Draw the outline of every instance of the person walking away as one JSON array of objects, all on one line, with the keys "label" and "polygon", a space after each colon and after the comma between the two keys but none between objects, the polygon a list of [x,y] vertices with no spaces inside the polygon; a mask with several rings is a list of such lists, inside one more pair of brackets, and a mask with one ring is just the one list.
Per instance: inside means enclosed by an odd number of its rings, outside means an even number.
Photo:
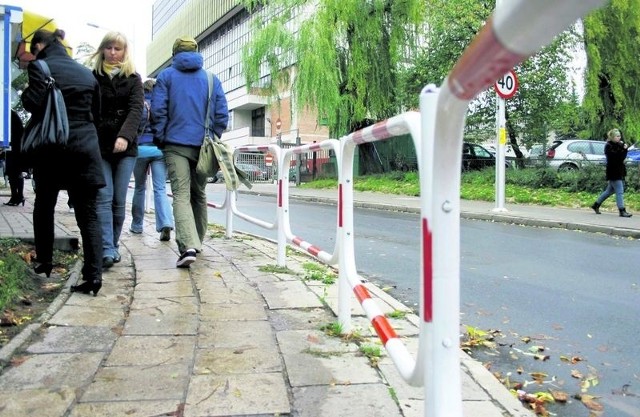
[{"label": "person walking away", "polygon": [[[33,214],[33,220],[36,254],[34,261],[34,272],[51,274],[54,237],[54,211],[60,189],[67,189],[75,204],[75,217],[81,234],[84,262],[82,269],[82,279],[86,282],[71,287],[71,291],[97,294],[102,286],[102,255],[101,232],[96,209],[96,201],[99,189],[105,186],[95,121],[99,116],[99,87],[90,70],[73,60],[61,42],[65,35],[62,31],[37,30],[33,35],[30,52],[39,60],[43,60],[48,64],[51,74],[62,93],[65,103],[69,125],[69,138],[65,147],[51,146],[27,155],[29,163],[33,168],[33,175],[37,182]],[[28,66],[28,86],[20,97],[25,109],[35,117],[41,117],[47,94],[45,77],[39,66],[31,62]]]},{"label": "person walking away", "polygon": [[621,138],[621,133],[619,129],[613,129],[608,132],[608,139],[605,146],[607,186],[591,207],[597,214],[601,214],[600,207],[607,198],[615,193],[616,197],[616,203],[619,210],[619,216],[627,218],[633,216],[626,211],[624,203],[624,180],[626,176],[626,167],[624,162],[627,156],[628,148]]},{"label": "person walking away", "polygon": [[[220,81],[216,76],[203,69],[203,57],[198,51],[198,46],[194,38],[180,37],[174,43],[172,50],[173,60],[171,66],[161,71],[154,88],[151,102],[152,128],[154,135],[154,140],[164,151],[173,197],[173,213],[175,219],[176,241],[180,255],[176,263],[176,267],[189,267],[196,259],[197,253],[201,251],[208,224],[206,193],[207,177],[196,172],[200,148],[205,136],[205,121],[208,105],[210,110],[209,119],[209,129],[219,138],[228,125],[228,112],[227,101]],[[209,79],[212,79],[212,93],[209,93]]]},{"label": "person walking away", "polygon": [[24,133],[24,129],[22,121],[18,113],[12,109],[11,112],[11,133],[10,144],[11,150],[5,153],[5,173],[8,178],[11,194],[9,201],[3,204],[9,206],[17,206],[21,204],[24,206],[25,200],[23,192],[24,188],[24,178],[23,174],[27,169],[21,150],[22,137]]},{"label": "person walking away", "polygon": [[141,124],[143,133],[138,138],[138,154],[133,171],[135,182],[134,193],[132,203],[132,220],[130,228],[131,233],[139,234],[143,233],[143,222],[145,206],[146,186],[149,169],[152,180],[156,231],[160,233],[160,241],[169,241],[173,224],[173,217],[166,189],[166,182],[167,174],[163,152],[153,142],[153,136],[151,128],[151,101],[152,91],[155,84],[155,79],[148,79],[143,83],[144,99],[143,115]]},{"label": "person walking away", "polygon": [[106,185],[98,194],[97,211],[102,230],[103,260],[103,268],[109,268],[122,259],[119,252],[119,241],[125,218],[127,189],[134,167],[138,149],[136,140],[143,110],[143,91],[141,77],[136,72],[125,35],[119,32],[108,32],[103,38],[93,57],[94,63],[93,73],[100,86],[101,98],[101,115],[98,127],[98,135],[102,160],[101,164]]}]

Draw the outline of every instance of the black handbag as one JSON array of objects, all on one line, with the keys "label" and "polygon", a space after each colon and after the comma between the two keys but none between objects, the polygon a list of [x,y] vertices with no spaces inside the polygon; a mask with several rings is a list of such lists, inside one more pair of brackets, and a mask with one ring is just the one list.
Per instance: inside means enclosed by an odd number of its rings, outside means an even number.
[{"label": "black handbag", "polygon": [[69,135],[69,127],[66,108],[62,94],[58,87],[55,84],[55,80],[51,75],[49,68],[46,62],[42,60],[35,60],[34,64],[39,65],[46,78],[46,96],[44,109],[37,114],[41,117],[32,117],[26,125],[22,145],[22,152],[31,153],[53,145],[58,146],[62,146],[66,145]]}]

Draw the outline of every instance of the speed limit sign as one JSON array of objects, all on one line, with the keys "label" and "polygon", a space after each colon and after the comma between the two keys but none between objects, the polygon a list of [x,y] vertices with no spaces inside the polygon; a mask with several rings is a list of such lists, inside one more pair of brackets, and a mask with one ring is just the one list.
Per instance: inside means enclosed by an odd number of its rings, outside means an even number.
[{"label": "speed limit sign", "polygon": [[506,99],[512,98],[515,94],[517,90],[518,86],[518,80],[515,71],[511,70],[500,79],[498,79],[494,85],[496,92],[501,98]]}]

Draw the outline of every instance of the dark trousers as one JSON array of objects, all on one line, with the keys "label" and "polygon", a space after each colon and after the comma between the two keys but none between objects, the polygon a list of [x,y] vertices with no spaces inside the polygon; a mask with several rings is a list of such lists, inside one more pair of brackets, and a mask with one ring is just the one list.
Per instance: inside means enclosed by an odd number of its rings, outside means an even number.
[{"label": "dark trousers", "polygon": [[[100,225],[98,221],[96,203],[98,189],[89,187],[73,187],[68,190],[69,196],[74,204],[76,221],[81,234],[84,262],[82,270],[83,280],[102,280],[102,241]],[[54,212],[60,188],[37,181],[36,192],[33,215],[33,221],[36,251],[38,261],[45,263],[52,262],[54,237]]]},{"label": "dark trousers", "polygon": [[24,179],[21,172],[20,173],[12,174],[8,176],[10,187],[11,195],[10,200],[17,203],[21,202],[24,198],[23,192],[24,188]]}]

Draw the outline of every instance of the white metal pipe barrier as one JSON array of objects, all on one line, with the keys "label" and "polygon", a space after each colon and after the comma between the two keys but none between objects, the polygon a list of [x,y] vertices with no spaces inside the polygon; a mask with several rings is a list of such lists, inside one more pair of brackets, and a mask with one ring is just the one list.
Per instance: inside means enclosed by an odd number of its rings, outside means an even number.
[{"label": "white metal pipe barrier", "polygon": [[[340,161],[341,157],[340,142],[334,139],[329,139],[321,142],[303,145],[287,149],[283,151],[282,159],[279,163],[278,187],[280,202],[284,208],[282,211],[282,227],[286,239],[285,246],[287,241],[288,242],[297,246],[309,253],[324,263],[330,265],[336,265],[340,257],[341,239],[339,228],[336,231],[336,237],[334,247],[332,253],[327,252],[300,237],[293,234],[291,228],[290,221],[289,198],[289,168],[291,159],[293,155],[300,155],[311,151],[328,150],[332,150],[335,155],[336,161]],[[338,225],[341,211],[341,206],[338,202]],[[340,167],[338,163],[338,171]]]},{"label": "white metal pipe barrier", "polygon": [[460,173],[464,123],[469,101],[514,66],[535,52],[586,12],[602,4],[601,0],[578,0],[558,2],[551,0],[519,0],[509,2],[495,11],[492,17],[457,62],[438,94],[434,126],[427,125],[430,119],[429,98],[433,90],[427,86],[421,94],[421,111],[423,116],[422,143],[424,172],[420,171],[421,204],[423,220],[422,243],[423,254],[422,271],[424,313],[421,334],[426,333],[427,354],[424,366],[425,416],[446,417],[462,416],[462,407],[459,374],[460,370],[458,345],[459,321],[459,272],[460,250],[459,239],[460,217]]},{"label": "white metal pipe barrier", "polygon": [[[339,146],[322,143],[292,148],[278,155],[278,247],[282,245],[280,234],[282,229],[287,240],[297,245],[327,264],[339,263],[339,318],[343,326],[350,327],[349,299],[352,290],[360,302],[403,378],[412,385],[424,384],[425,402],[424,415],[434,417],[462,417],[462,404],[459,355],[460,175],[464,123],[469,101],[518,63],[534,53],[578,18],[604,2],[600,0],[568,0],[557,3],[553,0],[513,0],[498,9],[459,59],[440,89],[430,86],[425,87],[420,95],[421,112],[400,115],[342,138]],[[378,140],[405,133],[412,134],[418,157],[421,197],[421,246],[420,313],[421,323],[418,356],[415,362],[359,279],[355,268],[353,217],[353,155],[356,144]],[[331,147],[335,150],[339,168],[338,233],[333,255],[322,251],[292,234],[289,223],[288,194],[288,168],[292,154]]]}]

